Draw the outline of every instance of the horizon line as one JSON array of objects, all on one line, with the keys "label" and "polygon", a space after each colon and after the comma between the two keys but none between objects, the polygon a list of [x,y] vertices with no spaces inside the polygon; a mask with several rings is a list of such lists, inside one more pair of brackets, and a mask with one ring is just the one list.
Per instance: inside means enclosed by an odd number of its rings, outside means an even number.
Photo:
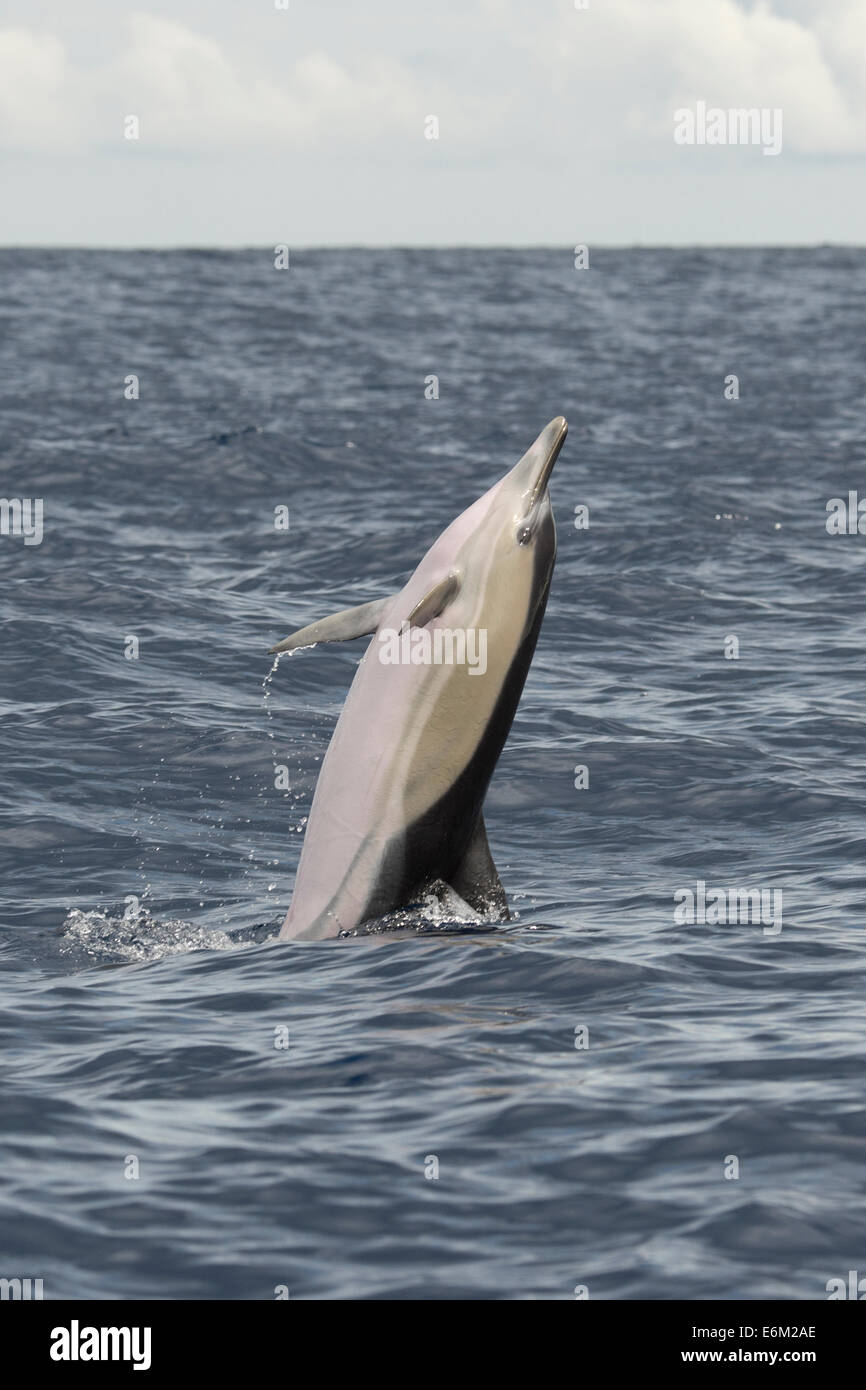
[{"label": "horizon line", "polygon": [[169,252],[175,251],[218,252],[261,251],[272,246],[287,245],[290,252],[319,251],[531,251],[561,251],[571,255],[574,245],[586,245],[590,251],[741,250],[811,250],[830,249],[865,250],[866,242],[822,241],[765,242],[552,242],[510,243],[501,242],[455,243],[352,242],[330,243],[253,242],[219,243],[192,242],[158,243],[30,242],[0,242],[0,251],[36,251]]}]

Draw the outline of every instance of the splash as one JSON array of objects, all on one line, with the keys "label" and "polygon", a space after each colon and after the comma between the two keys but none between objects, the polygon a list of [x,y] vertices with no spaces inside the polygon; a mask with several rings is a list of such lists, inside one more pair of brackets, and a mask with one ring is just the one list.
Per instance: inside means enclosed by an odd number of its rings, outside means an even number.
[{"label": "splash", "polygon": [[492,904],[482,912],[477,912],[447,883],[438,880],[429,885],[423,897],[414,903],[367,923],[354,930],[341,933],[341,938],[384,934],[388,932],[405,932],[417,935],[469,933],[493,931],[502,922],[498,911]]},{"label": "splash", "polygon": [[[273,691],[273,681],[281,660],[281,654],[277,653],[271,667],[262,682],[263,694],[263,702],[266,715],[266,725],[269,738],[272,744],[276,743],[273,727],[273,713],[269,702]],[[276,756],[275,751],[273,755],[276,764]]]},{"label": "splash", "polygon": [[145,906],[119,915],[96,909],[89,911],[74,909],[69,912],[60,929],[62,955],[75,955],[84,953],[92,959],[105,962],[146,962],[199,950],[232,950],[253,944],[246,933],[241,936],[179,920],[161,920],[154,918]]}]

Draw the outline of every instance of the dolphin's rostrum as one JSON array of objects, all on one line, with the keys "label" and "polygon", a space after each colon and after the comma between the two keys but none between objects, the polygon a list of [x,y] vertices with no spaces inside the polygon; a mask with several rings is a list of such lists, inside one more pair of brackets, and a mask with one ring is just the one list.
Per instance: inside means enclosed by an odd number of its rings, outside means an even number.
[{"label": "dolphin's rostrum", "polygon": [[[557,544],[547,484],[568,430],[561,415],[550,422],[512,470],[446,528],[398,594],[311,623],[270,650],[274,652],[376,634],[359,665],[320,772],[302,850],[292,901],[280,937],[314,939],[337,936],[416,900],[428,885],[444,881],[476,910],[492,909],[507,918],[507,900],[489,850],[482,812],[487,787],[514,717],[545,611]],[[484,633],[485,666],[436,659],[431,653],[461,651],[457,637]],[[384,660],[386,640],[394,653],[397,633],[409,660]]]}]

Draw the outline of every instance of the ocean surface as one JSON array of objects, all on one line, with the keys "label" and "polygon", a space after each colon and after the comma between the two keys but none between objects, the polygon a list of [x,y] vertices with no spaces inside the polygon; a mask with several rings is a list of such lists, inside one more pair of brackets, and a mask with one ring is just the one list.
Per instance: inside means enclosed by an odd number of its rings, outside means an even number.
[{"label": "ocean surface", "polygon": [[[864,736],[866,535],[828,535],[826,502],[865,487],[866,252],[850,250],[592,251],[589,270],[558,251],[297,251],[284,271],[266,248],[235,253],[0,251],[0,493],[44,502],[42,544],[0,534],[0,972],[0,1277],[43,1278],[45,1298],[411,1298],[826,1299],[827,1280],[866,1271],[866,754]],[[560,548],[539,649],[486,805],[490,842],[515,915],[498,929],[421,912],[412,932],[308,944],[278,944],[317,773],[364,644],[302,650],[273,668],[265,649],[301,624],[400,587],[442,528],[515,462],[549,419],[563,412],[571,429],[551,484]],[[758,888],[778,907],[765,922],[675,920],[700,883],[706,894]]]}]

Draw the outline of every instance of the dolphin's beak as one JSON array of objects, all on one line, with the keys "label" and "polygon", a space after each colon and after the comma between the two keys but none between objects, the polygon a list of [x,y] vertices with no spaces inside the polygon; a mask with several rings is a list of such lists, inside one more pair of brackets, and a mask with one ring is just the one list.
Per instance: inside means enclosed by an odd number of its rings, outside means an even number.
[{"label": "dolphin's beak", "polygon": [[545,427],[532,447],[533,451],[538,450],[541,456],[538,470],[533,486],[531,506],[536,504],[542,497],[568,432],[567,420],[562,416],[558,416]]},{"label": "dolphin's beak", "polygon": [[519,486],[526,516],[543,500],[550,477],[566,437],[568,428],[565,418],[560,415],[550,421],[512,471],[513,478]]}]

